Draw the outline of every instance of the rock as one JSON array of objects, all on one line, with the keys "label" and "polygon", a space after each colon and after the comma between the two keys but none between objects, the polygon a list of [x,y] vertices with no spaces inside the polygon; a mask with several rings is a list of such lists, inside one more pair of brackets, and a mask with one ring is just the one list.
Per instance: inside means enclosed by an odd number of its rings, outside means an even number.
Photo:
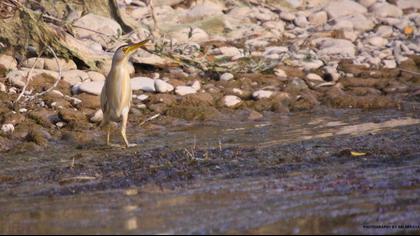
[{"label": "rock", "polygon": [[206,17],[212,16],[219,15],[223,14],[222,9],[223,11],[223,7],[220,5],[209,1],[201,4],[198,4],[188,10],[185,15],[189,20],[190,21],[201,20]]},{"label": "rock", "polygon": [[359,4],[360,4],[365,7],[368,8],[377,2],[377,0],[358,0]]},{"label": "rock", "polygon": [[170,35],[179,42],[181,43],[196,42],[198,43],[207,41],[209,40],[209,36],[207,32],[202,29],[198,28],[192,28],[188,27],[171,33]]},{"label": "rock", "polygon": [[2,133],[5,134],[9,134],[13,133],[15,128],[13,124],[3,124],[1,128]]},{"label": "rock", "polygon": [[377,36],[376,36],[369,38],[368,41],[369,44],[376,47],[384,47],[388,42],[388,40],[384,38]]},{"label": "rock", "polygon": [[354,25],[353,24],[352,22],[346,19],[340,18],[339,18],[335,20],[335,24],[332,26],[332,30],[338,30],[349,31],[353,30]]},{"label": "rock", "polygon": [[274,74],[279,77],[286,78],[287,78],[287,74],[284,70],[277,68],[274,70]]},{"label": "rock", "polygon": [[408,9],[420,9],[420,1],[416,0],[398,0],[397,2],[397,6],[398,8],[403,10]]},{"label": "rock", "polygon": [[234,79],[234,75],[230,73],[224,73],[220,76],[220,80],[223,81],[228,81]]},{"label": "rock", "polygon": [[[74,32],[76,36],[81,39],[90,39],[96,42],[99,42],[102,46],[107,47],[107,44],[110,38],[114,37],[117,38],[123,33],[121,26],[115,21],[113,19],[89,13],[74,22],[73,25],[79,27],[74,27]],[[104,36],[94,32],[100,32],[109,36],[104,38]]]},{"label": "rock", "polygon": [[287,52],[290,50],[286,47],[280,46],[268,46],[270,47],[266,47],[264,52],[263,55],[267,55],[278,54],[282,54]]},{"label": "rock", "polygon": [[308,71],[311,70],[315,70],[319,68],[324,65],[323,61],[319,60],[314,60],[312,61],[304,61],[300,62],[300,65],[303,66],[304,70]]},{"label": "rock", "polygon": [[194,94],[198,91],[196,89],[190,86],[177,86],[175,90],[175,92],[177,95],[184,96],[190,94]]},{"label": "rock", "polygon": [[294,20],[294,24],[299,27],[304,28],[308,25],[308,21],[306,17],[307,16],[302,15],[298,15]]},{"label": "rock", "polygon": [[252,110],[251,110],[248,116],[248,120],[254,121],[259,120],[263,118],[263,115],[260,113],[256,111]]},{"label": "rock", "polygon": [[0,65],[4,66],[7,70],[12,70],[17,68],[17,62],[15,58],[14,57],[3,54],[0,54]]},{"label": "rock", "polygon": [[154,82],[154,84],[156,92],[163,93],[165,93],[170,92],[174,90],[174,86],[165,81],[160,79],[156,79]]},{"label": "rock", "polygon": [[[55,59],[45,58],[44,61],[44,69],[58,72],[60,67],[62,71],[77,70],[77,66],[73,60],[58,59],[57,61]],[[57,62],[58,61],[59,66],[58,64],[57,66]]]},{"label": "rock", "polygon": [[274,92],[267,90],[257,90],[259,91],[255,91],[252,95],[253,98],[257,100],[263,99],[266,98],[270,98],[273,94]]},{"label": "rock", "polygon": [[95,95],[100,95],[103,87],[105,83],[105,81],[93,81],[91,82],[87,82],[80,84],[79,89],[82,93],[83,92]]},{"label": "rock", "polygon": [[263,27],[264,27],[272,31],[277,31],[277,33],[280,33],[284,31],[285,27],[285,23],[283,21],[279,20],[277,21],[268,21],[263,23]]},{"label": "rock", "polygon": [[11,70],[6,76],[7,81],[16,86],[20,87],[24,87],[25,85],[25,84],[27,73],[24,72],[19,70]]},{"label": "rock", "polygon": [[377,3],[373,5],[370,9],[370,10],[375,16],[380,17],[395,17],[397,18],[402,16],[403,15],[403,11],[396,6],[385,2],[381,2],[383,3]]},{"label": "rock", "polygon": [[[367,31],[372,30],[375,26],[374,22],[362,14],[353,14],[349,16],[344,16],[337,19],[336,21],[340,22],[341,21],[348,22],[346,23],[350,22],[352,26],[351,28],[354,29],[358,31],[363,32]],[[347,27],[340,27],[343,29],[347,29],[345,28]],[[347,28],[349,28],[351,27],[348,26]]]},{"label": "rock", "polygon": [[268,9],[261,7],[254,7],[253,9],[252,7],[252,11],[249,15],[249,17],[253,18],[259,21],[264,22],[268,21],[277,20],[278,18],[278,16],[274,13]]},{"label": "rock", "polygon": [[133,91],[140,90],[147,92],[155,92],[155,83],[153,79],[146,77],[136,77],[131,79],[131,86]]},{"label": "rock", "polygon": [[239,97],[232,95],[228,95],[223,98],[223,102],[226,107],[230,107],[231,108],[235,107],[241,103],[241,99]]},{"label": "rock", "polygon": [[201,89],[201,84],[199,80],[195,80],[191,86],[193,88],[197,91]]},{"label": "rock", "polygon": [[244,93],[241,89],[235,88],[234,89],[233,87],[232,92],[240,96],[242,96]]},{"label": "rock", "polygon": [[6,87],[3,83],[0,82],[0,92],[4,92],[3,93],[7,92],[7,88]]},{"label": "rock", "polygon": [[148,100],[149,96],[144,94],[140,95],[138,95],[137,98],[138,99],[141,101],[145,101]]},{"label": "rock", "polygon": [[238,48],[234,47],[220,47],[219,50],[220,50],[220,54],[221,54],[226,57],[230,57],[241,56],[241,52]]},{"label": "rock", "polygon": [[87,72],[87,73],[91,81],[102,81],[106,79],[104,75],[100,73],[94,71],[91,71]]},{"label": "rock", "polygon": [[393,30],[392,26],[384,25],[379,26],[376,30],[375,35],[379,37],[383,37],[385,38],[389,37],[393,34]]},{"label": "rock", "polygon": [[62,121],[58,122],[55,124],[57,127],[57,128],[61,128],[60,129],[64,127],[66,124],[65,122],[60,122]]},{"label": "rock", "polygon": [[[35,69],[43,69],[44,67],[44,58],[40,58],[32,57],[34,58],[29,58],[22,62],[22,67],[30,68],[34,67]],[[34,66],[34,64],[36,61],[36,65]]]},{"label": "rock", "polygon": [[292,92],[297,92],[303,90],[308,89],[308,87],[304,80],[303,80],[299,78],[295,78],[291,80],[290,80],[287,85],[286,90]]},{"label": "rock", "polygon": [[320,11],[313,14],[311,14],[308,18],[310,24],[315,25],[322,25],[326,24],[328,20],[328,16],[326,12],[324,11]]},{"label": "rock", "polygon": [[308,73],[310,74],[306,75],[306,79],[313,81],[323,82],[324,81],[322,77],[314,73]]},{"label": "rock", "polygon": [[93,123],[100,123],[103,119],[103,111],[100,109],[96,111],[94,115],[90,118],[90,121]]},{"label": "rock", "polygon": [[356,2],[349,0],[333,0],[335,1],[330,1],[326,7],[325,6],[325,10],[330,18],[336,18],[342,16],[350,15],[355,14],[365,14],[367,11],[366,7],[365,7],[361,5]]},{"label": "rock", "polygon": [[395,60],[384,60],[383,63],[385,68],[393,69],[397,67],[397,64]]},{"label": "rock", "polygon": [[319,54],[322,55],[328,55],[330,56],[335,55],[343,57],[349,57],[351,58],[355,56],[355,50],[356,52],[355,46],[351,41],[340,39],[325,38],[319,42]]},{"label": "rock", "polygon": [[292,21],[297,17],[292,13],[284,11],[282,11],[279,15],[279,17],[283,20],[288,21]]},{"label": "rock", "polygon": [[68,70],[70,71],[65,71],[62,73],[62,77],[64,81],[68,82],[72,86],[80,83],[85,81],[89,81],[89,76],[86,72],[79,70]]},{"label": "rock", "polygon": [[343,38],[351,41],[352,42],[356,41],[356,40],[359,36],[360,33],[356,31],[344,31],[343,34]]}]

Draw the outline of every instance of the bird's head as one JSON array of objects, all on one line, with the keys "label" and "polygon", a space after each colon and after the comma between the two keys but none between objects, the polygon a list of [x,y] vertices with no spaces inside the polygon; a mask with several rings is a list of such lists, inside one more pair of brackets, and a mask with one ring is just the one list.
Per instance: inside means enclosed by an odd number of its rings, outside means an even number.
[{"label": "bird's head", "polygon": [[149,38],[138,43],[129,44],[125,45],[122,46],[117,49],[114,55],[114,60],[119,61],[129,60],[128,59],[138,48],[142,48],[149,42]]}]

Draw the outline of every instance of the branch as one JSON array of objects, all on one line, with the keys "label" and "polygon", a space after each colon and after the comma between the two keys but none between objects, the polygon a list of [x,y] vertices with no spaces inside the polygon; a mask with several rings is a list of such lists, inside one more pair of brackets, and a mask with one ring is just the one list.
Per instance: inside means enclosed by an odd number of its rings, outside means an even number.
[{"label": "branch", "polygon": [[32,74],[34,69],[38,62],[40,57],[43,53],[44,49],[43,49],[36,59],[32,66],[30,71],[27,74],[26,78],[26,82],[21,92],[17,98],[14,103],[17,103],[22,97],[26,91],[27,88],[29,84],[32,79]]}]

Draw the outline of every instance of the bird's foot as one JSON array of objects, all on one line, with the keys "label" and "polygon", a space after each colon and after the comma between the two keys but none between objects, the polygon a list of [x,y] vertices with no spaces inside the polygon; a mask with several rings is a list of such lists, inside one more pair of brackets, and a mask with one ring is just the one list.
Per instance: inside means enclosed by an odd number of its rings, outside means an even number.
[{"label": "bird's foot", "polygon": [[113,148],[125,148],[125,146],[119,144],[107,143],[107,146]]},{"label": "bird's foot", "polygon": [[130,148],[135,147],[138,145],[136,144],[128,144],[127,143],[126,148]]}]

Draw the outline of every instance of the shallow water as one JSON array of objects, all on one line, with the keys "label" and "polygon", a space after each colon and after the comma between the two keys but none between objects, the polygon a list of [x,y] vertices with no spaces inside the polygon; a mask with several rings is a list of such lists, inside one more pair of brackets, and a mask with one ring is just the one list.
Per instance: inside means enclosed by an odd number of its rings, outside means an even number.
[{"label": "shallow water", "polygon": [[[172,234],[184,233],[188,234],[227,233],[232,234],[291,233],[296,234],[319,233],[367,233],[371,234],[392,233],[420,233],[420,146],[420,118],[418,112],[390,110],[367,111],[351,110],[328,110],[311,113],[297,113],[282,116],[269,114],[261,121],[249,121],[240,118],[202,123],[183,124],[178,126],[151,130],[132,129],[128,136],[141,146],[128,150],[103,148],[99,135],[97,143],[75,146],[64,143],[58,143],[42,153],[30,154],[4,154],[0,160],[0,234],[32,233],[43,234],[62,233],[87,234]],[[351,150],[367,154],[362,156],[351,156]],[[415,228],[398,228],[399,224]],[[379,226],[384,228],[366,228]]]}]

